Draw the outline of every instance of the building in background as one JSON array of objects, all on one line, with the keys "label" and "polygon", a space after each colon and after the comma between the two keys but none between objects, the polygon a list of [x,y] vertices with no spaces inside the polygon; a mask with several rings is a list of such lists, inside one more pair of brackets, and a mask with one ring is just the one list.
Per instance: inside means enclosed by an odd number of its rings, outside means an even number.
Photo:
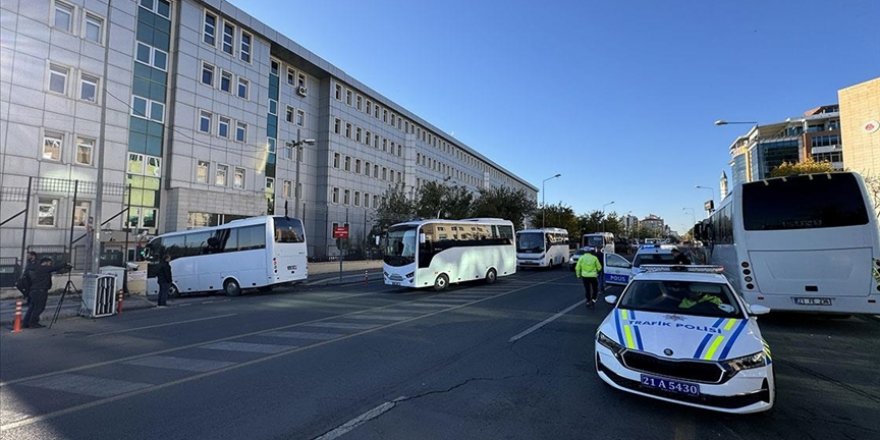
[{"label": "building in background", "polygon": [[787,119],[781,122],[753,126],[747,133],[736,138],[729,148],[731,159],[729,163],[731,170],[731,185],[767,178],[773,170],[784,162],[795,163],[810,158],[818,162],[830,162],[834,169],[842,170],[844,166],[843,157],[843,144],[840,127],[839,105],[826,105],[809,110],[801,117]]},{"label": "building in background", "polygon": [[[104,180],[101,226],[108,246],[122,253],[121,230],[128,229],[139,237],[187,228],[220,224],[242,217],[281,213],[304,218],[312,257],[325,258],[339,253],[330,235],[334,224],[350,224],[352,241],[364,244],[383,195],[390,186],[401,185],[412,195],[425,182],[448,182],[476,190],[502,186],[525,190],[530,198],[537,199],[536,187],[227,2],[218,0],[38,0],[0,3],[4,44],[0,65],[0,102],[3,118],[0,130],[0,218],[7,219],[28,208],[28,212],[0,229],[0,258],[16,258],[23,248],[62,250],[73,240],[75,260],[80,262],[88,225],[96,198],[98,167],[102,165]],[[137,239],[126,250],[132,256]]]},{"label": "building in background", "polygon": [[839,90],[838,94],[840,106],[841,126],[842,134],[846,140],[843,150],[844,156],[844,165],[846,169],[858,172],[864,176],[876,178],[880,177],[880,77]]},{"label": "building in background", "polygon": [[639,221],[639,226],[642,230],[655,231],[659,234],[663,234],[667,231],[664,222],[662,218],[654,214],[649,214],[644,218]]}]

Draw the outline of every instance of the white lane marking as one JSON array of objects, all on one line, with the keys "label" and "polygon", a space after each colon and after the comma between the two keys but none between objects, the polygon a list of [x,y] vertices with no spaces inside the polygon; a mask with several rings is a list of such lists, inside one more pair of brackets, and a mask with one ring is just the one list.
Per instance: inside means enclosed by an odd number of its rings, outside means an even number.
[{"label": "white lane marking", "polygon": [[267,332],[259,335],[262,336],[299,339],[318,340],[327,340],[345,336],[345,334],[315,332],[281,331]]},{"label": "white lane marking", "polygon": [[199,359],[182,358],[169,356],[153,356],[142,358],[124,362],[124,364],[157,368],[200,372],[204,372],[226,367],[234,364],[234,362],[219,361]]},{"label": "white lane marking", "polygon": [[395,304],[396,307],[410,307],[429,308],[446,307],[451,306],[451,304],[431,303],[414,303],[410,302],[405,304]]},{"label": "white lane marking", "polygon": [[111,379],[83,375],[69,374],[64,374],[51,377],[42,378],[22,383],[21,385],[26,386],[91,396],[96,397],[110,397],[128,393],[153,386],[152,384]]},{"label": "white lane marking", "polygon": [[118,334],[136,331],[169,326],[189,323],[235,316],[237,315],[234,313],[230,314],[218,315],[203,318],[199,318],[181,321],[177,321],[169,323],[159,324],[121,330],[93,334],[86,336],[89,337],[102,336],[114,334]]},{"label": "white lane marking", "polygon": [[559,312],[547,319],[510,338],[508,342],[511,343],[516,341],[539,329],[549,323],[555,320],[564,315],[575,308],[581,305],[585,304],[586,299],[583,299],[574,304]]},{"label": "white lane marking", "polygon": [[256,353],[263,353],[270,354],[279,353],[296,347],[297,346],[269,344],[251,343],[225,341],[227,342],[219,342],[201,346],[200,348],[206,349],[228,351],[234,351]]},{"label": "white lane marking", "polygon": [[319,322],[315,323],[307,324],[304,326],[311,327],[331,328],[342,329],[351,329],[360,330],[373,328],[379,326],[379,324],[364,324],[356,323],[334,322]]},{"label": "white lane marking", "polygon": [[410,318],[408,316],[400,315],[393,316],[385,314],[386,315],[371,314],[367,315],[357,315],[348,317],[349,319],[370,320],[388,320],[393,321],[406,319]]},{"label": "white lane marking", "polygon": [[406,398],[402,396],[391,401],[383,403],[356,417],[350,420],[344,424],[314,439],[315,440],[334,440],[353,430],[359,426],[367,422],[380,416],[395,407],[399,401],[400,401]]}]

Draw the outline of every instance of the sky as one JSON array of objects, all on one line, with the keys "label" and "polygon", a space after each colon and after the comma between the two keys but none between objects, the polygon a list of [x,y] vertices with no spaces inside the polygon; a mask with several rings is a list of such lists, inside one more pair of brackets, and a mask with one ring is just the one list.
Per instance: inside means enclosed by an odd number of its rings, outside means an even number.
[{"label": "sky", "polygon": [[712,187],[718,204],[720,172],[730,175],[728,146],[750,125],[713,126],[714,120],[778,122],[820,105],[837,103],[837,90],[880,76],[880,0],[667,0],[578,1],[428,0],[232,0],[233,4],[380,93],[541,189],[543,180],[560,172],[562,177],[545,182],[547,204],[564,203],[581,215],[613,201],[605,210],[642,217],[652,213],[663,217],[672,228],[684,234],[692,225],[692,209],[697,219],[703,217],[702,204],[713,195],[695,185]]}]

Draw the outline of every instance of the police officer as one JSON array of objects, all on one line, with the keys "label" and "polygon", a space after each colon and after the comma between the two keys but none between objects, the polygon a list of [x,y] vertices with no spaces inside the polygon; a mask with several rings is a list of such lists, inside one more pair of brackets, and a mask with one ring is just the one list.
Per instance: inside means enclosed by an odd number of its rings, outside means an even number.
[{"label": "police officer", "polygon": [[58,266],[53,265],[53,259],[45,257],[40,260],[39,265],[35,266],[26,273],[30,283],[28,309],[25,315],[24,320],[23,327],[28,328],[40,328],[45,327],[39,323],[41,313],[44,311],[48,297],[48,292],[52,286],[52,273],[60,271],[64,269],[70,269],[71,265],[67,264]]},{"label": "police officer", "polygon": [[590,249],[578,259],[575,269],[576,276],[581,279],[585,289],[586,302],[587,308],[593,308],[597,299],[598,291],[598,274],[602,270],[602,266],[598,259]]},{"label": "police officer", "polygon": [[690,259],[676,247],[671,250],[671,253],[673,257],[673,264],[678,265],[691,265],[692,263]]},{"label": "police officer", "polygon": [[159,289],[157,307],[162,308],[167,307],[166,303],[172,282],[172,272],[170,264],[171,258],[169,254],[165,254],[163,257],[158,269],[157,278]]}]

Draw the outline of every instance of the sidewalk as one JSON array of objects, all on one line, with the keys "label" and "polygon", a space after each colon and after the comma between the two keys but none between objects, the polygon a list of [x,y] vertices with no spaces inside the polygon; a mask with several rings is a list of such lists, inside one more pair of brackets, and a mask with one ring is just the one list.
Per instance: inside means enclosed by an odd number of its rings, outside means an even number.
[{"label": "sidewalk", "polygon": [[[381,272],[382,260],[360,260],[358,261],[343,261],[343,275],[341,279],[342,283],[354,282],[363,280],[365,271],[371,278],[375,278],[377,271]],[[331,262],[309,263],[309,280],[304,284],[309,285],[329,285],[339,283],[339,261]],[[13,322],[16,300],[22,297],[16,289],[3,289],[0,299],[0,325],[7,327]],[[78,315],[81,304],[81,296],[79,292],[75,294],[69,294],[65,297],[58,315],[60,319]],[[125,297],[123,304],[123,311],[155,307],[155,297],[147,297],[143,295],[131,295]],[[60,297],[60,290],[53,292],[48,299],[46,308],[41,317],[41,321],[46,325],[50,322],[57,308]],[[62,278],[53,280],[53,286],[64,286],[67,279],[66,273]],[[27,307],[23,304],[23,314]],[[82,277],[74,275],[75,279]]]}]

